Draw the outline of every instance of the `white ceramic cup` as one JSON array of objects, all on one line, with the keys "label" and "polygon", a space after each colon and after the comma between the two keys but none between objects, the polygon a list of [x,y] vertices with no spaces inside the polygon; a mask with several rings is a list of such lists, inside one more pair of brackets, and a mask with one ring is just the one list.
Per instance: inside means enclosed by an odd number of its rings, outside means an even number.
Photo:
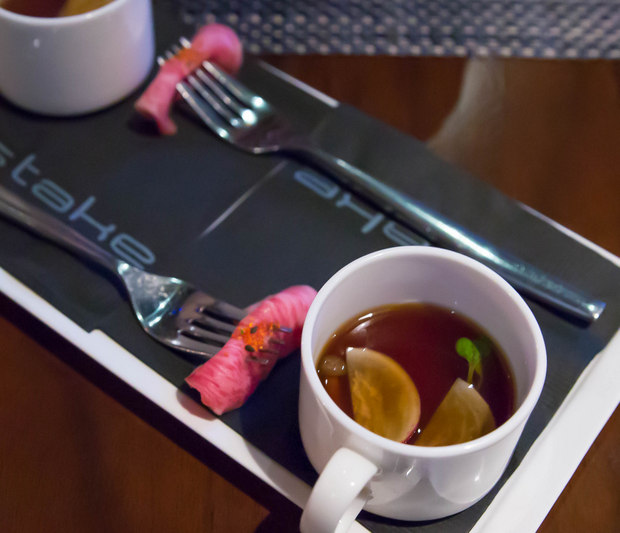
[{"label": "white ceramic cup", "polygon": [[0,8],[0,94],[20,108],[45,115],[62,116],[84,114],[102,109],[119,101],[131,93],[143,81],[153,65],[154,57],[154,35],[151,0],[114,0],[108,4],[87,13],[65,17],[46,18],[21,15]]},{"label": "white ceramic cup", "polygon": [[[514,289],[498,275],[485,266],[461,254],[436,248],[406,246],[379,251],[356,260],[336,273],[319,291],[307,314],[301,341],[302,369],[301,373],[299,415],[301,436],[306,453],[320,475],[302,514],[301,531],[311,533],[346,531],[362,508],[377,515],[404,520],[430,520],[454,514],[472,505],[486,494],[499,480],[513,452],[525,424],[541,393],[546,373],[546,352],[541,331],[530,309]],[[316,374],[317,359],[331,334],[347,320],[372,307],[406,301],[428,302],[457,310],[472,319],[488,331],[504,350],[514,375],[516,387],[516,411],[509,420],[487,435],[463,444],[431,448],[403,444],[383,438],[360,426],[339,409],[324,389]]]}]

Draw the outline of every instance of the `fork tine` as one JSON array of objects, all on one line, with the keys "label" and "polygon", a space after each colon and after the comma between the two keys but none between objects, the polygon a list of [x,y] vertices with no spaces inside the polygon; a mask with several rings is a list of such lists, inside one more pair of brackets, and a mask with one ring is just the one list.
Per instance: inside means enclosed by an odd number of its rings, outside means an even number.
[{"label": "fork tine", "polygon": [[209,343],[204,340],[197,340],[190,336],[183,334],[183,332],[179,332],[179,338],[173,340],[170,344],[185,352],[200,356],[204,360],[210,359],[213,356],[220,351],[222,346],[218,344],[213,344]]},{"label": "fork tine", "polygon": [[[222,94],[221,89],[212,87],[216,84],[201,70],[199,69],[185,77],[187,81],[196,92],[210,105],[213,110],[232,126],[236,128],[243,125],[242,121],[240,118],[240,111],[235,110],[235,104],[228,105],[230,98]],[[179,53],[180,49],[178,45],[173,45],[166,55],[168,59]]]},{"label": "fork tine", "polygon": [[236,324],[220,320],[207,315],[199,315],[193,320],[194,324],[195,324],[208,329],[219,331],[226,334],[232,334],[236,328]]},{"label": "fork tine", "polygon": [[214,96],[215,91],[209,91],[204,85],[206,76],[202,71],[198,70],[193,74],[187,75],[187,80],[192,87],[211,107],[217,114],[234,128],[238,128],[243,126],[243,122],[237,113],[228,105]]},{"label": "fork tine", "polygon": [[201,309],[202,312],[214,315],[226,320],[237,322],[241,321],[248,313],[244,310],[224,301],[216,300],[211,304]]},{"label": "fork tine", "polygon": [[[269,111],[269,105],[259,96],[255,94],[210,62],[204,61],[201,66],[176,85],[177,91],[186,103],[211,130],[223,139],[232,142],[235,131],[254,126],[259,120],[261,111]],[[157,61],[160,66],[180,52],[182,47],[187,48],[192,44],[182,36],[179,40],[180,45],[175,44],[164,53],[164,57],[158,57]]]},{"label": "fork tine", "polygon": [[[264,99],[250,90],[241,83],[223,71],[215,64],[208,61],[203,61],[202,66],[217,82],[242,103],[253,108],[267,107],[267,103]],[[206,76],[200,78],[227,104],[238,110],[240,115],[242,111],[234,101],[229,98],[227,94],[220,89],[218,85],[213,82]],[[182,36],[178,39],[182,47],[187,48],[191,48],[191,43],[186,37]]]},{"label": "fork tine", "polygon": [[238,81],[217,67],[215,64],[205,60],[202,65],[204,69],[230,93],[241,102],[253,109],[257,109],[266,108],[268,105],[264,99],[254,93]]},{"label": "fork tine", "polygon": [[181,82],[177,84],[177,90],[184,100],[200,118],[215,134],[224,139],[229,140],[231,136],[232,126],[225,124],[219,115],[215,112],[211,106],[201,98],[198,95],[186,82]]},{"label": "fork tine", "polygon": [[175,321],[176,327],[176,338],[171,339],[171,344],[186,352],[200,356],[205,360],[218,353],[229,340],[236,329],[239,322],[247,315],[247,311],[221,300],[217,299],[206,293],[198,291],[185,300]]},{"label": "fork tine", "polygon": [[[229,140],[232,130],[232,126],[224,121],[203,98],[201,98],[193,88],[186,81],[182,81],[176,84],[177,91],[183,99],[206,125],[215,133],[223,139]],[[165,58],[161,56],[157,57],[157,61],[160,66],[175,55],[170,51],[165,51]]]},{"label": "fork tine", "polygon": [[[237,115],[242,115],[243,110],[225,91],[221,89],[219,84],[214,81],[203,69],[197,69],[194,74],[211,90],[220,98],[225,105],[234,110]],[[179,39],[180,44],[185,48],[191,48],[191,42],[186,37],[182,36]]]},{"label": "fork tine", "polygon": [[226,114],[231,116],[238,123],[239,119],[243,122],[250,125],[256,123],[256,116],[254,112],[246,107],[242,107],[235,98],[228,94],[203,68],[199,68],[194,72],[194,76],[206,86],[206,90],[203,86],[199,92],[210,91],[221,103],[226,110]]},{"label": "fork tine", "polygon": [[230,335],[223,334],[201,327],[195,324],[193,319],[184,328],[179,331],[180,334],[190,337],[196,340],[205,341],[214,346],[219,345],[219,349],[230,339]]}]

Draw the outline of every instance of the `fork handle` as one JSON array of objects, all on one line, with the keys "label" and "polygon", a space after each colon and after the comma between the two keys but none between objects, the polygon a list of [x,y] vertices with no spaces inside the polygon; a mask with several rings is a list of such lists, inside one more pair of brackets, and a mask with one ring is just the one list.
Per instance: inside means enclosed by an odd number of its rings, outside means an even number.
[{"label": "fork handle", "polygon": [[0,185],[0,214],[39,235],[60,245],[70,251],[86,257],[95,263],[119,276],[119,267],[125,263],[116,258],[110,253],[98,246],[65,223],[23,200],[18,196]]},{"label": "fork handle", "polygon": [[425,206],[402,192],[383,183],[354,166],[316,147],[302,145],[291,149],[294,153],[313,165],[326,171],[340,182],[377,206],[386,213],[392,216],[439,247],[455,250],[471,257],[490,267],[512,284],[522,294],[578,320],[590,323],[597,319],[605,308],[605,303],[582,294],[537,268],[504,252],[440,214]]}]

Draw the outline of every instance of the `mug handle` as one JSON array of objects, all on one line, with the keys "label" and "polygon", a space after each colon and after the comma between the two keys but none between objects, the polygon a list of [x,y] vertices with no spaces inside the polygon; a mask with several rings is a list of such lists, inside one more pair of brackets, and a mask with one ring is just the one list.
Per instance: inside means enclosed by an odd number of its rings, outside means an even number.
[{"label": "mug handle", "polygon": [[339,449],[334,453],[321,473],[313,489],[301,516],[300,527],[301,533],[346,533],[369,497],[368,491],[364,490],[365,486],[378,470],[376,465],[356,452],[344,447]]}]

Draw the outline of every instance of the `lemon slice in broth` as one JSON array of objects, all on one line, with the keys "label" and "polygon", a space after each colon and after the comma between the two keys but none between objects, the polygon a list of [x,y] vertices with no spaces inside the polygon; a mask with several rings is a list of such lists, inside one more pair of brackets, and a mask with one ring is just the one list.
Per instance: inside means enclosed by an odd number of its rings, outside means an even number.
[{"label": "lemon slice in broth", "polygon": [[97,9],[111,2],[113,0],[67,0],[64,4],[58,16],[69,16],[81,14]]},{"label": "lemon slice in broth", "polygon": [[356,422],[373,432],[386,438],[400,442],[406,441],[416,429],[420,418],[420,397],[414,382],[404,369],[392,358],[382,353],[366,348],[348,348],[346,354],[346,360],[354,417]]},{"label": "lemon slice in broth", "polygon": [[458,377],[455,381],[426,426],[413,444],[423,446],[443,446],[462,443],[478,438],[492,431],[496,426],[490,407],[474,387]]}]

